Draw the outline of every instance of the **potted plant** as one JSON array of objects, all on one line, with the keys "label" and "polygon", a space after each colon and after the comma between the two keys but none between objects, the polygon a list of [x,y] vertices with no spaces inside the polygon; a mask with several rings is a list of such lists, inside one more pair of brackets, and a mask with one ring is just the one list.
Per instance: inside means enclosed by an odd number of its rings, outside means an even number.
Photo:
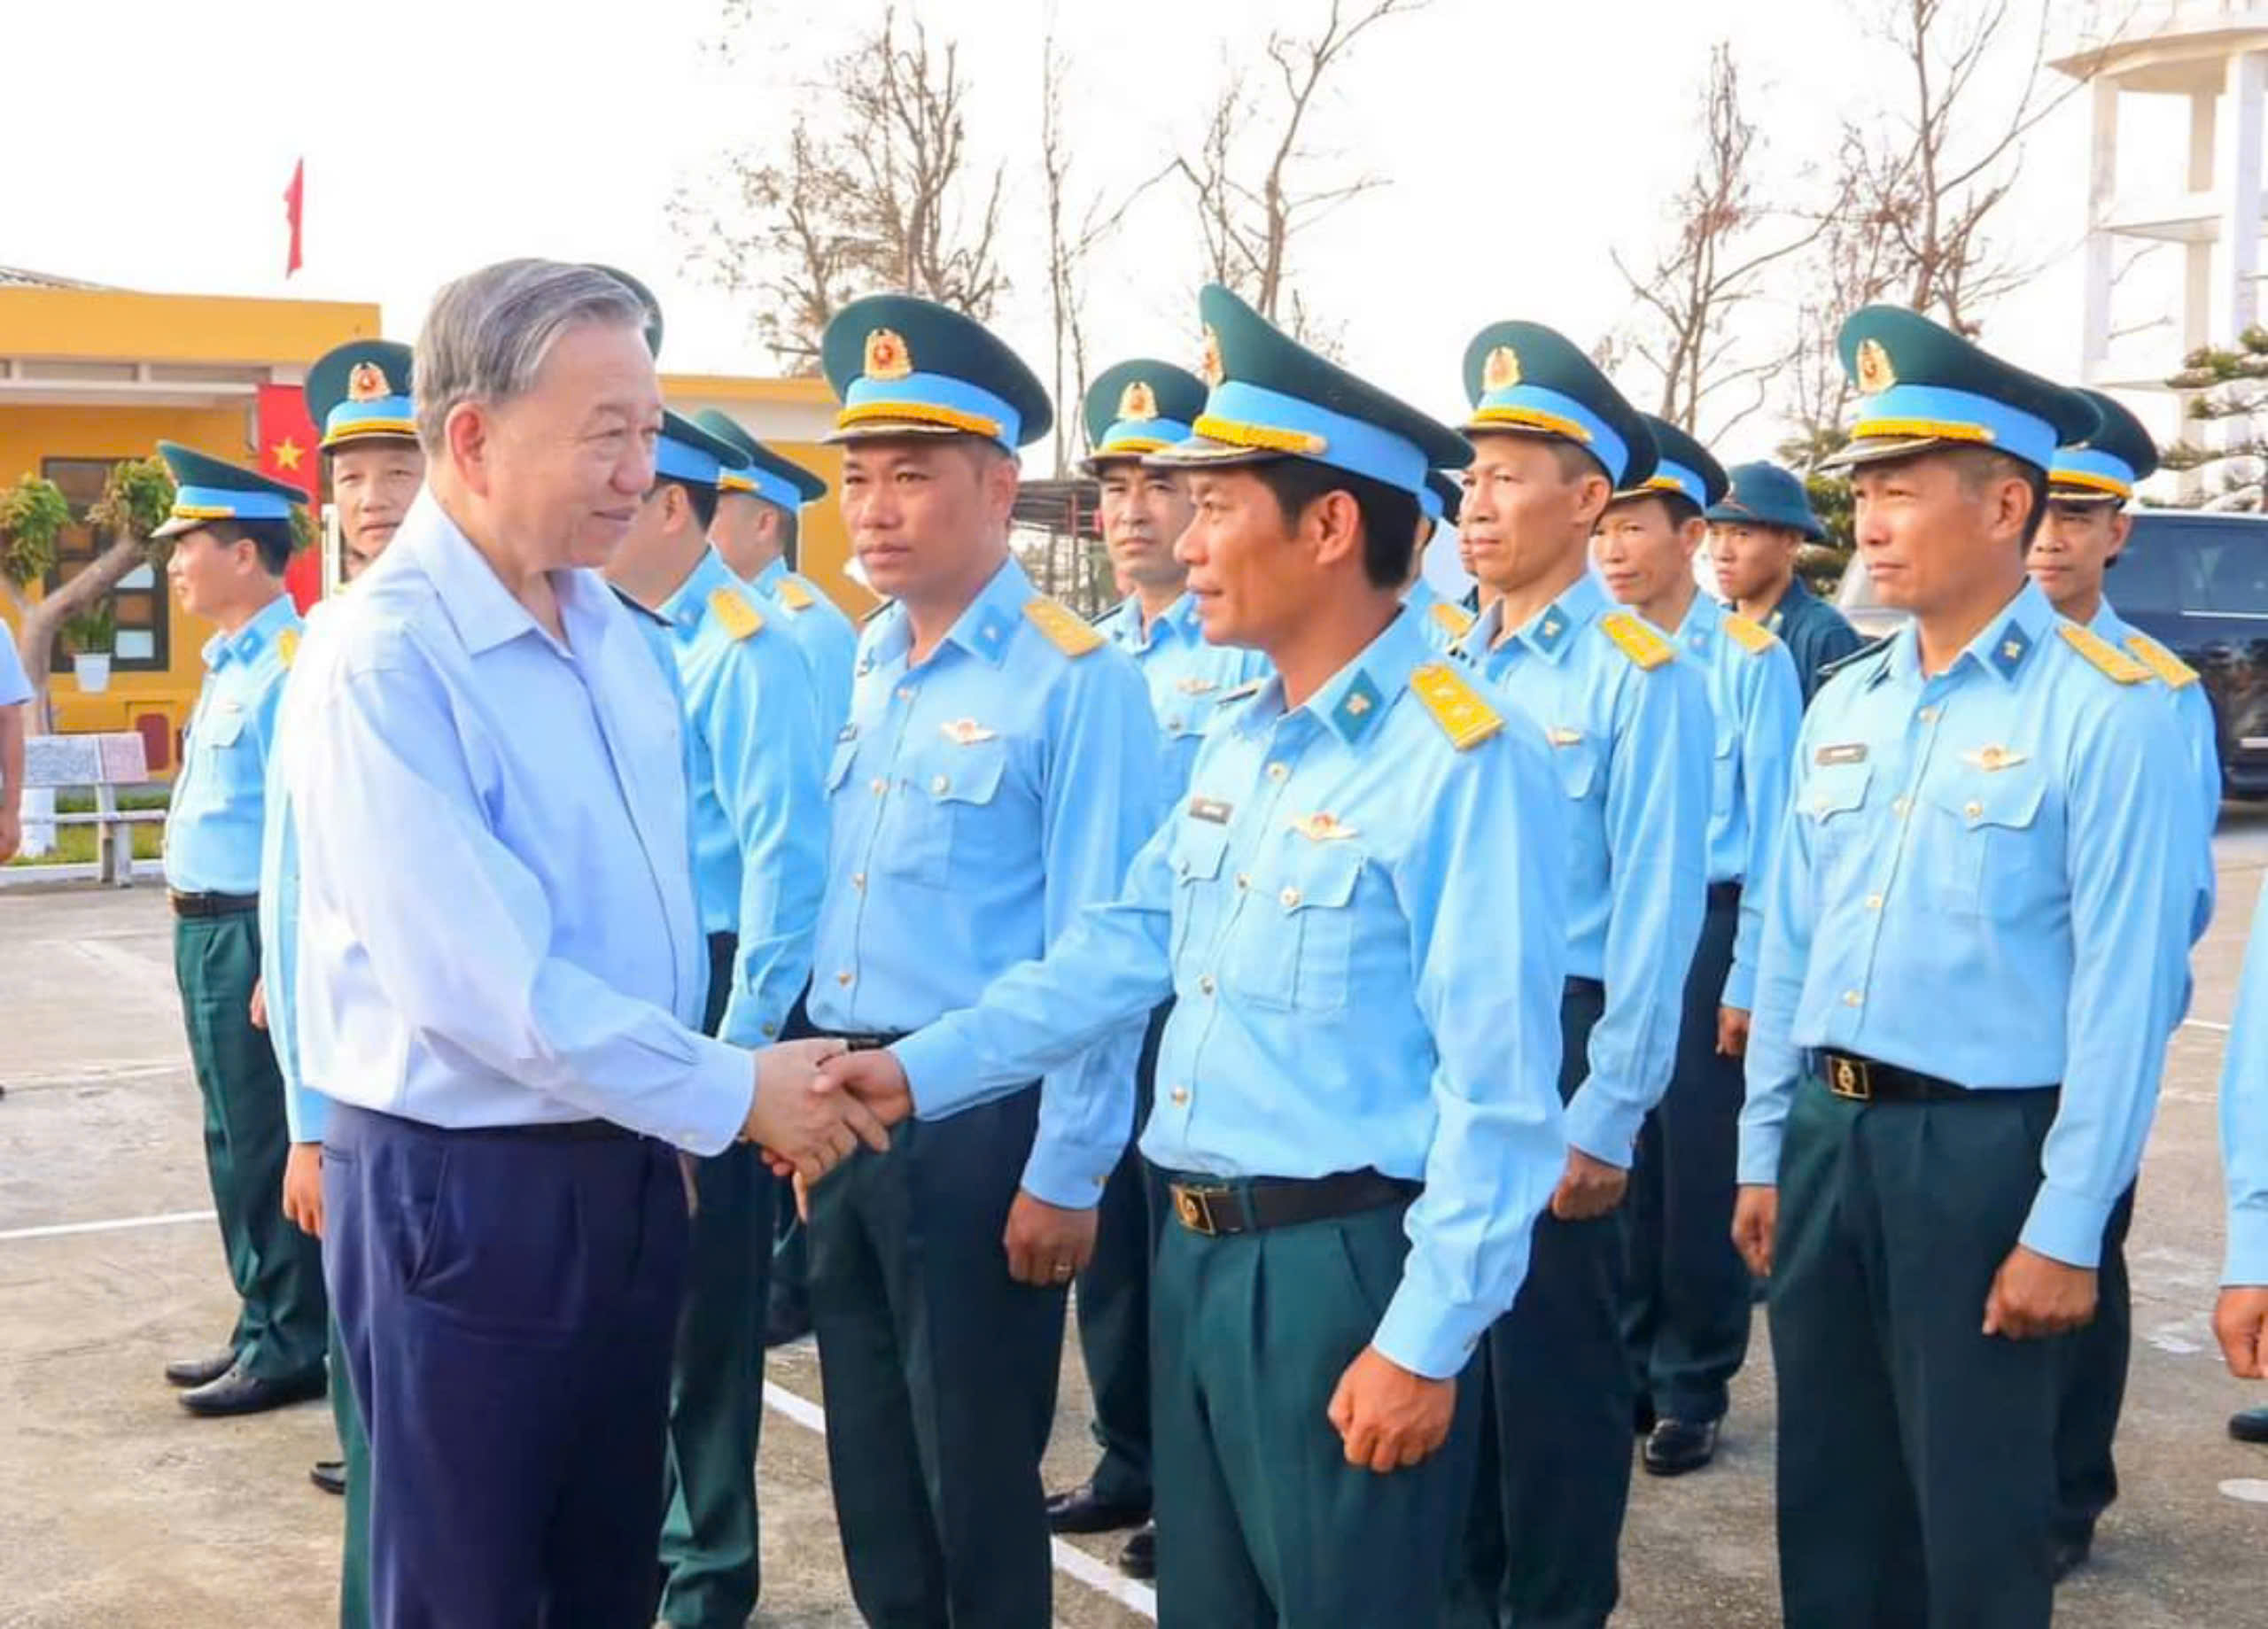
[{"label": "potted plant", "polygon": [[105,599],[66,618],[59,632],[73,656],[74,675],[82,692],[89,694],[105,693],[110,681],[112,655],[114,640],[114,617],[111,603]]}]

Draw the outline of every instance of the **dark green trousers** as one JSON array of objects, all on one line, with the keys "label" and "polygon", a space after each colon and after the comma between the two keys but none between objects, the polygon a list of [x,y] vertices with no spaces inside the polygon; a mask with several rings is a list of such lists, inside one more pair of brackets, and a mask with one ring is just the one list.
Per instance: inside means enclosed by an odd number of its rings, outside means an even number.
[{"label": "dark green trousers", "polygon": [[1723,987],[1731,962],[1739,912],[1736,896],[1717,896],[1707,910],[1686,986],[1673,1079],[1661,1102],[1644,1121],[1635,1152],[1622,1217],[1626,1255],[1622,1321],[1635,1387],[1662,1418],[1697,1423],[1720,1421],[1727,1411],[1729,1383],[1744,1361],[1751,1331],[1751,1278],[1731,1240],[1739,1117],[1744,1093],[1741,1060],[1719,1052],[1716,1045]]},{"label": "dark green trousers", "polygon": [[828,1458],[838,1524],[855,1602],[871,1629],[1045,1629],[1052,1623],[1052,1560],[1039,1464],[1053,1423],[1066,1292],[1011,1280],[1002,1237],[1037,1129],[1037,1086],[936,1121],[910,1121],[896,1128],[888,1156],[860,1151],[813,1191],[809,1233],[811,1292],[827,1408]]},{"label": "dark green trousers", "polygon": [[2058,1540],[2088,1545],[2101,1515],[2116,1501],[2119,1486],[2114,1455],[2114,1440],[2122,1410],[2131,1355],[2132,1304],[2124,1249],[2132,1218],[2134,1190],[2131,1185],[2111,1213],[2098,1268],[2096,1315],[2091,1323],[2070,1337],[2056,1432],[2058,1495],[2054,1532]]},{"label": "dark green trousers", "polygon": [[[676,1335],[665,1473],[667,1501],[659,1552],[667,1579],[660,1603],[663,1620],[681,1629],[744,1625],[754,1610],[761,1584],[755,1467],[763,1415],[763,1329],[777,1183],[753,1146],[737,1144],[697,1163],[684,1302]],[[715,1035],[731,992],[735,937],[722,934],[711,938],[711,985],[704,1028]]]},{"label": "dark green trousers", "polygon": [[[1093,1435],[1104,1451],[1091,1479],[1099,1497],[1148,1507],[1153,1501],[1150,1346],[1150,1278],[1163,1206],[1161,1183],[1131,1139],[1099,1202],[1095,1255],[1078,1280],[1074,1302],[1077,1335],[1094,1401]],[[1153,1106],[1157,1047],[1172,1005],[1170,1000],[1153,1012],[1138,1059],[1134,1131],[1138,1138]]]},{"label": "dark green trousers", "polygon": [[1370,1342],[1402,1276],[1404,1206],[1228,1237],[1203,1237],[1170,1221],[1163,1225],[1152,1287],[1160,1629],[1429,1629],[1441,1621],[1456,1540],[1472,1484],[1480,1397],[1470,1377],[1459,1381],[1457,1415],[1446,1446],[1419,1465],[1382,1475],[1348,1464],[1326,1410],[1346,1369]]},{"label": "dark green trousers", "polygon": [[2053,1092],[1984,1092],[1955,1103],[1860,1105],[1806,1081],[1791,1105],[1782,1157],[1770,1322],[1778,1389],[1778,1548],[1786,1629],[2045,1629],[2054,1609],[2051,1526],[2055,1494],[2054,1435],[2060,1383],[2070,1338],[2018,1341],[1980,1333],[1990,1283],[2018,1237],[2039,1183],[2039,1150],[2056,1108]]},{"label": "dark green trousers", "polygon": [[340,1629],[369,1629],[370,1619],[369,1535],[370,1472],[369,1442],[351,1385],[350,1371],[335,1320],[330,1323],[328,1351],[329,1395],[346,1473],[340,1585]]},{"label": "dark green trousers", "polygon": [[203,1103],[208,1175],[229,1274],[241,1304],[230,1342],[241,1366],[257,1377],[283,1380],[319,1369],[324,1362],[330,1324],[318,1242],[285,1218],[281,1206],[282,1181],[289,1147],[283,1082],[268,1036],[250,1023],[249,1002],[260,969],[256,913],[245,911],[211,918],[175,919],[175,960],[191,1058]]},{"label": "dark green trousers", "polygon": [[[1599,1629],[1612,1614],[1619,1596],[1619,1544],[1632,1472],[1635,1388],[1621,1328],[1622,1222],[1614,1214],[1587,1222],[1563,1222],[1546,1212],[1536,1222],[1528,1271],[1512,1309],[1490,1330],[1478,1363],[1486,1378],[1481,1454],[1452,1621],[1463,1629]],[[1595,981],[1570,979],[1563,1000],[1561,1094],[1570,1098],[1588,1073],[1587,1042],[1604,1008],[1604,991]]]}]

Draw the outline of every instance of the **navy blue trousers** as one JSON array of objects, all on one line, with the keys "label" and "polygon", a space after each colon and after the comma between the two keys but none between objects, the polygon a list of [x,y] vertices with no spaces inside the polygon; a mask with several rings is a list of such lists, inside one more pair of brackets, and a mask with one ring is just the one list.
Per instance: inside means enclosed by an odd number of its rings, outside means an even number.
[{"label": "navy blue trousers", "polygon": [[332,1110],[322,1166],[328,1222],[323,1257],[355,1399],[369,1439],[371,1619],[377,1629],[647,1629],[654,1616],[672,1339],[685,1272],[688,1217],[675,1153],[668,1146],[604,1126],[573,1132],[448,1131],[340,1104]]}]

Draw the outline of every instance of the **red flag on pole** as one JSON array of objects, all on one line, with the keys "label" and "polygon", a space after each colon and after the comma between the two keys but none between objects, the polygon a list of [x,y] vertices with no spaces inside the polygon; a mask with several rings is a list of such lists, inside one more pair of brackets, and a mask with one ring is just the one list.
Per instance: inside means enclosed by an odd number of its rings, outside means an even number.
[{"label": "red flag on pole", "polygon": [[291,179],[284,195],[286,208],[290,236],[286,273],[287,278],[302,268],[302,230],[304,189],[304,159],[296,161]]},{"label": "red flag on pole", "polygon": [[[256,387],[256,424],[259,445],[258,469],[272,478],[297,487],[309,495],[310,518],[319,520],[321,458],[318,436],[309,415],[302,386],[264,383]],[[322,597],[322,549],[312,547],[296,551],[285,573],[285,583],[302,613]]]}]

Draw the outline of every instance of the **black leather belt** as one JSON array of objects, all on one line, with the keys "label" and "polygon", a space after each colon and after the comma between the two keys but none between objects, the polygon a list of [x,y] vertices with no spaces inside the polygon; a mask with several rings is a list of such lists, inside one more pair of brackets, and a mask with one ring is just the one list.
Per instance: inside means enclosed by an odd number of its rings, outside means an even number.
[{"label": "black leather belt", "polygon": [[2020,1093],[2059,1090],[2056,1086],[1976,1090],[1930,1074],[1839,1051],[1821,1048],[1810,1054],[1814,1070],[1830,1095],[1850,1101],[1880,1103],[1955,1102],[1982,1100],[2002,1101]]},{"label": "black leather belt", "polygon": [[1742,897],[1743,883],[1738,880],[1708,883],[1706,903],[1710,909],[1736,908]]},{"label": "black leather belt", "polygon": [[1351,1214],[1406,1203],[1423,1191],[1421,1183],[1390,1177],[1371,1167],[1313,1179],[1251,1178],[1212,1182],[1195,1177],[1169,1179],[1168,1187],[1175,1215],[1184,1230],[1208,1237],[1232,1236]]},{"label": "black leather belt", "polygon": [[858,1033],[813,1029],[808,1034],[818,1038],[836,1040],[844,1043],[847,1050],[853,1052],[884,1050],[906,1038],[913,1032],[874,1032]]},{"label": "black leather belt", "polygon": [[243,895],[169,891],[169,899],[175,917],[186,919],[207,919],[257,911],[260,896],[256,894]]}]

